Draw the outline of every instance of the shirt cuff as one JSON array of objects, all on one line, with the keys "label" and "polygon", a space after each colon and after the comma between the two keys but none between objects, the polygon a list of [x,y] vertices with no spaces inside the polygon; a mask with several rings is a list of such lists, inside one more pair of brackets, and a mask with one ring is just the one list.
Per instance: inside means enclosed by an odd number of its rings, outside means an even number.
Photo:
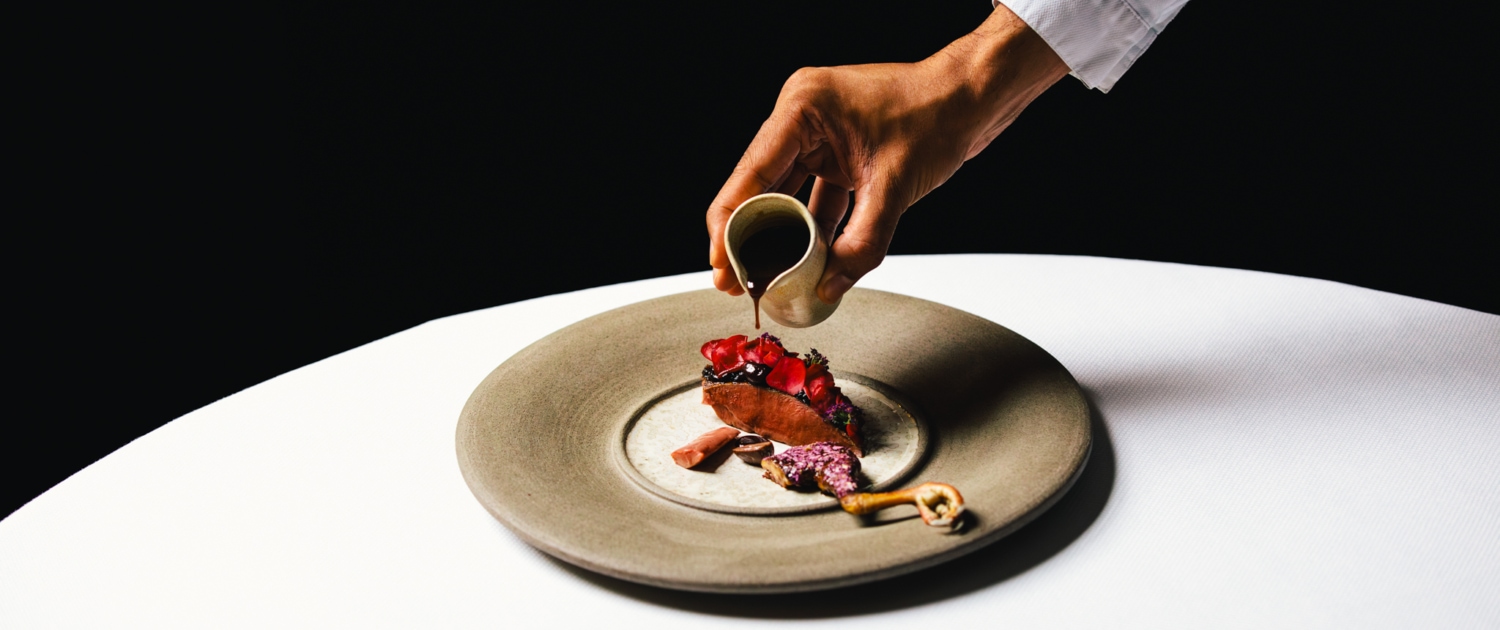
[{"label": "shirt cuff", "polygon": [[991,0],[996,7],[1003,4],[1035,31],[1069,67],[1072,74],[1087,86],[1107,93],[1185,4],[1187,0]]}]

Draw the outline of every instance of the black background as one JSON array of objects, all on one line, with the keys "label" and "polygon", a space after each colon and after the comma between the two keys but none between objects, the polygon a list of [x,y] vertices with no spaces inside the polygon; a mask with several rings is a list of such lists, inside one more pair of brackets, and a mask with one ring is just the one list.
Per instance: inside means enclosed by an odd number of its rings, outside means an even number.
[{"label": "black background", "polygon": [[[66,16],[23,64],[30,85],[12,97],[35,106],[17,125],[42,137],[15,175],[32,199],[14,208],[12,284],[18,402],[5,426],[3,515],[112,450],[186,412],[286,371],[440,316],[561,292],[707,268],[703,212],[772,105],[782,81],[799,66],[919,60],[976,26],[990,12],[985,0],[959,2],[751,2],[685,7],[616,3],[316,12]],[[1402,5],[1272,7],[1198,0],[1187,7],[1108,96],[1067,78],[1037,100],[1002,138],[904,216],[891,253],[1034,252],[1149,259],[1317,277],[1498,313],[1492,46],[1484,42],[1483,15],[1414,16]]]}]

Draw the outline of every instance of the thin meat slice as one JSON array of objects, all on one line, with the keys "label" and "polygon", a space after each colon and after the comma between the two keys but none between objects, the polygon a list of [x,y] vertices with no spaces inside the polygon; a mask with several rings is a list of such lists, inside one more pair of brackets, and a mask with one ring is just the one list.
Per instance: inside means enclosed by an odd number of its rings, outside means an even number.
[{"label": "thin meat slice", "polygon": [[672,452],[672,457],[675,463],[685,468],[691,468],[722,448],[738,437],[739,431],[731,427],[720,427],[698,437],[688,444]]},{"label": "thin meat slice", "polygon": [[711,406],[722,421],[740,430],[759,434],[773,440],[794,446],[800,446],[821,442],[830,442],[850,448],[858,457],[864,454],[856,441],[824,420],[815,410],[796,398],[777,390],[744,383],[716,383],[703,380],[703,403]]}]

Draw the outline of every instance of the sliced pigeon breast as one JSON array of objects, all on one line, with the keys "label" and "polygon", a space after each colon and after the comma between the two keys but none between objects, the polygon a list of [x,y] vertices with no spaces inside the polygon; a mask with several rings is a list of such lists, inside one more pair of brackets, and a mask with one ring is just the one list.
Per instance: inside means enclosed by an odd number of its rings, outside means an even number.
[{"label": "sliced pigeon breast", "polygon": [[721,421],[740,430],[761,435],[773,440],[794,446],[802,446],[819,442],[830,442],[851,448],[858,457],[864,454],[856,441],[826,421],[811,407],[794,397],[777,390],[745,383],[716,383],[704,379],[703,384],[703,403],[711,406]]}]

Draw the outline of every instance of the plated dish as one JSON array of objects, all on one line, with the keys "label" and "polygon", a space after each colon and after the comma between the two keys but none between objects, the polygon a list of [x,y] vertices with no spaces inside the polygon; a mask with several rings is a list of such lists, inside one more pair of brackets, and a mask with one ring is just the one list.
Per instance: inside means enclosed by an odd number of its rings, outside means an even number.
[{"label": "plated dish", "polygon": [[1080,472],[1090,445],[1088,405],[1075,381],[1057,361],[1036,345],[995,323],[939,304],[885,292],[855,289],[830,320],[812,329],[767,329],[800,347],[815,347],[833,359],[834,375],[852,400],[867,411],[873,441],[863,459],[872,490],[906,488],[933,480],[962,488],[968,511],[959,529],[939,534],[904,506],[861,518],[838,510],[838,502],[821,494],[784,491],[730,456],[688,470],[671,462],[670,450],[719,425],[711,407],[694,401],[704,341],[725,338],[748,329],[742,301],[708,290],[665,297],[616,309],[559,330],[505,361],[477,387],[458,420],[457,453],[464,479],[486,510],[529,543],[562,560],[614,577],[670,588],[722,592],[789,592],[846,586],[923,568],[980,548],[1024,524],[1058,499]]},{"label": "plated dish", "polygon": [[[760,465],[748,466],[735,457],[722,454],[688,470],[662,455],[704,433],[725,426],[704,403],[699,380],[694,380],[644,408],[622,427],[614,464],[649,492],[675,502],[708,510],[734,514],[764,515],[806,513],[838,506],[838,499],[816,492],[788,492],[765,479]],[[926,449],[926,425],[895,394],[866,378],[835,371],[846,393],[866,410],[866,443],[870,447],[860,460],[871,491],[885,491],[905,480],[921,461]],[[775,441],[775,452],[785,452],[787,444]]]}]

